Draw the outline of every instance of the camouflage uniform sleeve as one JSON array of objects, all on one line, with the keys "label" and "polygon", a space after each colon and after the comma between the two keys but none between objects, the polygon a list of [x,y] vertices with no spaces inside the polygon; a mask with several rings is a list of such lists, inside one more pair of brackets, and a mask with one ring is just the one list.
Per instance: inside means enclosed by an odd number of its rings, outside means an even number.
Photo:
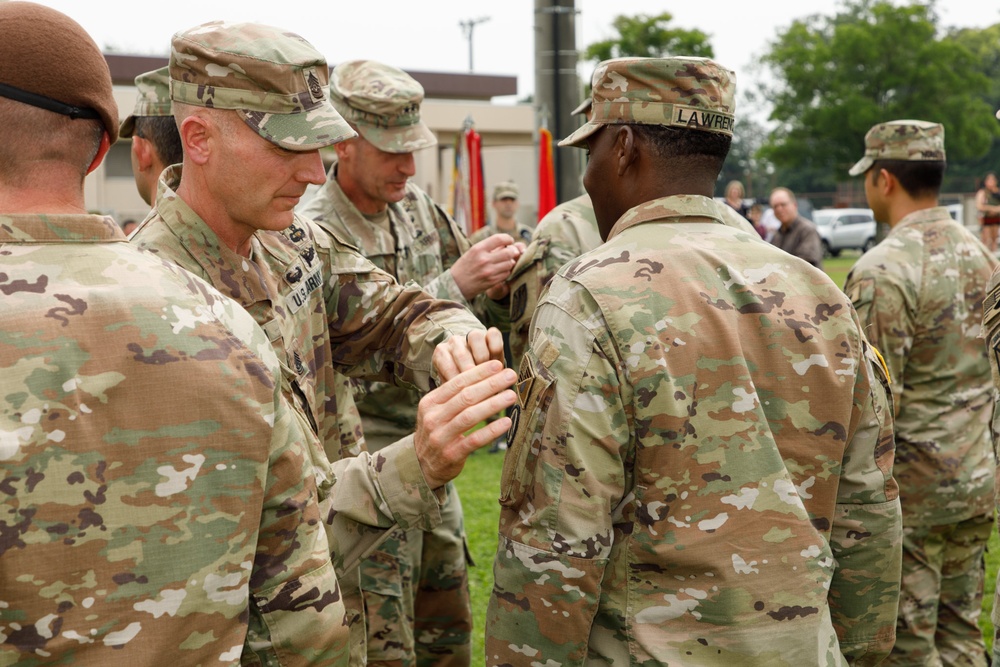
[{"label": "camouflage uniform sleeve", "polygon": [[346,375],[403,384],[425,391],[432,389],[437,378],[432,363],[433,347],[453,335],[464,335],[472,330],[481,330],[483,326],[472,313],[453,301],[436,299],[413,283],[401,286],[390,275],[379,270],[366,259],[325,232],[317,232],[318,248],[330,273],[326,293],[333,366]]},{"label": "camouflage uniform sleeve", "polygon": [[510,288],[510,348],[514,365],[519,364],[527,349],[530,323],[542,291],[554,275],[555,271],[548,271],[551,264],[548,260],[551,248],[548,238],[537,238],[529,244],[512,271],[508,281]]},{"label": "camouflage uniform sleeve", "polygon": [[320,519],[317,501],[317,490],[305,444],[306,433],[295,413],[281,397],[280,388],[276,383],[273,435],[257,547],[250,578],[251,606],[244,655],[252,655],[263,664],[341,664],[347,661],[348,645],[343,624],[344,608]]},{"label": "camouflage uniform sleeve", "polygon": [[879,272],[878,279],[858,266],[846,278],[845,292],[854,305],[865,336],[883,356],[891,382],[890,386],[897,415],[904,383],[905,363],[912,349],[917,323],[914,318],[916,311],[916,295],[906,288],[906,283],[897,280],[891,272]]},{"label": "camouflage uniform sleeve", "polygon": [[855,385],[853,418],[841,470],[836,511],[830,538],[836,565],[829,591],[832,619],[840,642],[841,650],[851,665],[876,665],[889,654],[894,643],[902,549],[902,521],[897,487],[892,475],[894,449],[892,401],[884,366],[870,345],[859,335],[856,346],[861,349]]},{"label": "camouflage uniform sleeve", "polygon": [[[331,492],[321,505],[324,520],[329,527],[331,543],[334,548],[334,564],[339,572],[345,572],[359,565],[361,560],[374,550],[386,535],[385,531],[397,525],[404,530],[415,528],[426,531],[435,528],[441,522],[440,507],[445,497],[443,491],[432,491],[424,478],[413,444],[412,434],[375,453],[364,452],[360,456],[332,463],[332,469],[336,479]],[[371,527],[380,528],[384,531],[372,531]]]},{"label": "camouflage uniform sleeve", "polygon": [[477,295],[470,301],[465,298],[454,279],[451,268],[460,257],[471,248],[472,244],[451,216],[450,216],[425,193],[421,194],[426,199],[423,203],[430,211],[440,238],[443,272],[423,286],[426,291],[437,298],[453,300],[467,307],[487,326],[495,326],[506,332],[510,326],[507,299],[501,302],[490,299],[485,293]]},{"label": "camouflage uniform sleeve", "polygon": [[[623,460],[631,440],[624,406],[630,403],[619,380],[617,365],[605,351],[613,349],[603,333],[601,341],[568,310],[589,323],[600,319],[594,301],[580,288],[570,286],[578,306],[565,310],[548,301],[539,306],[531,347],[521,364],[511,449],[507,452],[501,480],[500,539],[494,565],[495,582],[486,617],[486,652],[488,665],[524,664],[529,660],[546,660],[549,665],[582,665],[586,657],[589,632],[596,614],[611,550],[615,509],[629,490]],[[557,277],[553,286],[567,287],[566,281]]]}]

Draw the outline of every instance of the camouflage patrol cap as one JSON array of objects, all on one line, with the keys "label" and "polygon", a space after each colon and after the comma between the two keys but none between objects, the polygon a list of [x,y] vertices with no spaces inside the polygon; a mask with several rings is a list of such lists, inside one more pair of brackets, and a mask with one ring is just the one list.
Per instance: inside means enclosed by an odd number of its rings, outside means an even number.
[{"label": "camouflage patrol cap", "polygon": [[519,195],[519,190],[517,184],[512,181],[507,181],[497,185],[494,189],[492,198],[494,202],[500,199],[507,198],[518,199]]},{"label": "camouflage patrol cap", "polygon": [[571,113],[571,115],[578,115],[587,113],[591,109],[593,101],[593,97],[586,97]]},{"label": "camouflage patrol cap", "polygon": [[424,90],[416,80],[400,69],[371,60],[354,60],[336,65],[330,76],[330,97],[334,106],[364,138],[382,151],[399,154],[408,153],[437,144],[436,136],[420,119],[420,105],[424,97]]},{"label": "camouflage patrol cap", "polygon": [[294,151],[309,151],[334,144],[357,135],[329,102],[325,89],[328,79],[328,68],[325,58],[306,40],[291,32],[261,24],[214,21],[175,34],[172,39],[169,69],[171,99],[176,102],[205,107],[236,110],[242,119],[263,138],[283,148]]},{"label": "camouflage patrol cap", "polygon": [[584,146],[588,137],[606,124],[646,124],[713,132],[733,136],[735,102],[735,74],[709,59],[688,57],[664,58],[622,58],[603,61],[594,71],[592,82],[592,114],[590,120],[569,136],[559,142],[559,146]]},{"label": "camouflage patrol cap", "polygon": [[868,131],[865,137],[865,154],[849,171],[849,175],[856,176],[864,173],[878,160],[929,161],[945,161],[944,128],[941,124],[917,120],[897,120],[878,124]]},{"label": "camouflage patrol cap", "polygon": [[169,68],[165,66],[156,70],[141,74],[134,79],[137,90],[135,106],[132,113],[123,122],[120,129],[119,136],[127,138],[133,136],[136,117],[164,117],[173,115],[169,89]]}]

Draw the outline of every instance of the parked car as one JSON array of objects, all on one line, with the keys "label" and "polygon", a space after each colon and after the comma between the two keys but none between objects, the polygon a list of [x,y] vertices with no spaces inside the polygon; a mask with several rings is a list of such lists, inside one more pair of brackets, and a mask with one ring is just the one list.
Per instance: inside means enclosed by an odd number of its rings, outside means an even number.
[{"label": "parked car", "polygon": [[858,249],[864,252],[874,246],[877,233],[877,224],[870,209],[852,208],[841,208],[839,209],[822,209],[814,211],[812,219],[816,224],[826,253],[834,257],[838,256],[843,249]]}]

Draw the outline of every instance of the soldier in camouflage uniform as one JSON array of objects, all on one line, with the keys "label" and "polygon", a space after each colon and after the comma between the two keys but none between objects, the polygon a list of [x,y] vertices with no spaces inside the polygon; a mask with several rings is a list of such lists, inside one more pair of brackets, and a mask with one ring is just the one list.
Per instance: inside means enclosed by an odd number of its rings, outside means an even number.
[{"label": "soldier in camouflage uniform", "polygon": [[485,226],[471,234],[469,238],[470,243],[474,244],[492,235],[499,233],[504,233],[525,244],[529,243],[532,238],[532,229],[517,220],[519,192],[518,186],[512,180],[498,184],[494,189],[492,199],[494,214],[493,218],[487,222]]},{"label": "soldier in camouflage uniform", "polygon": [[735,75],[706,58],[665,58],[605,60],[593,74],[593,119],[559,145],[587,145],[591,155],[584,179],[605,244],[563,267],[551,283],[533,320],[529,350],[521,364],[511,438],[502,476],[500,532],[493,593],[487,613],[486,664],[782,666],[876,664],[893,645],[901,533],[897,491],[892,480],[892,417],[884,370],[867,344],[849,301],[825,274],[765,243],[754,230],[727,223],[711,194],[732,138]]},{"label": "soldier in camouflage uniform", "polygon": [[[193,271],[239,302],[267,332],[282,364],[288,398],[300,411],[325,448],[310,452],[335,565],[342,581],[351,635],[353,665],[365,662],[364,631],[357,565],[389,527],[361,499],[329,494],[335,479],[358,478],[369,462],[376,462],[382,476],[399,474],[420,483],[420,471],[411,440],[395,443],[370,459],[352,460],[362,452],[362,442],[353,428],[359,420],[348,388],[334,371],[405,383],[426,391],[431,385],[431,349],[449,335],[483,339],[482,325],[458,303],[432,299],[414,286],[403,288],[345,244],[291,211],[308,183],[322,183],[324,175],[317,149],[354,134],[326,97],[327,66],[321,55],[302,39],[283,30],[262,25],[211,23],[174,35],[170,61],[171,95],[185,149],[184,164],[168,168],[161,177],[156,206],[131,240]],[[399,516],[397,525],[431,529],[441,513],[435,502],[433,517]],[[366,530],[351,518],[371,519],[377,530]]]},{"label": "soldier in camouflage uniform", "polygon": [[[265,332],[236,304],[193,275],[129,245],[112,219],[86,213],[82,184],[86,173],[96,168],[118,135],[118,115],[107,65],[97,45],[69,17],[31,2],[0,3],[0,250],[3,257],[0,345],[0,487],[0,664],[138,665],[171,660],[180,664],[344,664],[347,650],[344,610],[322,525],[309,434],[301,415],[284,400],[279,364]],[[337,485],[364,515],[373,509],[405,515],[436,512],[436,499],[418,497],[416,479],[375,473],[377,462],[367,460],[370,492],[346,475]],[[429,458],[427,487],[439,486],[462,457],[443,468]],[[455,384],[431,392],[432,402],[448,404]],[[450,435],[435,427],[432,441],[453,439]]]},{"label": "soldier in camouflage uniform", "polygon": [[854,304],[869,340],[883,353],[893,381],[896,446],[894,475],[899,485],[904,527],[901,587],[895,645],[891,657],[882,664],[985,666],[985,648],[978,625],[983,591],[983,553],[992,528],[995,461],[990,422],[995,402],[986,352],[980,335],[986,285],[998,262],[981,243],[937,203],[945,166],[944,126],[914,119],[879,123],[866,134],[864,156],[850,171],[851,176],[864,175],[866,196],[877,220],[885,221],[892,227],[886,239],[859,259],[847,279],[845,290]]},{"label": "soldier in camouflage uniform", "polygon": [[[353,61],[339,64],[331,73],[330,99],[361,136],[337,145],[338,158],[328,173],[327,184],[302,212],[323,228],[354,245],[379,268],[395,276],[402,283],[414,281],[437,298],[450,299],[471,308],[486,322],[507,326],[507,305],[496,300],[506,295],[505,281],[520,251],[509,236],[501,233],[472,246],[453,220],[430,197],[408,179],[414,172],[413,152],[437,144],[433,134],[419,119],[423,88],[402,70],[372,61]],[[396,531],[366,563],[361,574],[367,611],[369,664],[469,665],[471,614],[467,580],[465,536],[457,490],[450,486],[441,526],[433,533]],[[412,432],[419,392],[367,382],[356,390],[366,443],[374,451]]]},{"label": "soldier in camouflage uniform", "polygon": [[160,175],[167,166],[180,163],[183,155],[180,138],[173,116],[169,90],[169,76],[167,66],[135,77],[137,96],[133,112],[122,122],[119,133],[121,137],[132,139],[131,151],[133,174],[139,194],[147,204],[152,205]]},{"label": "soldier in camouflage uniform", "polygon": [[[598,247],[602,243],[590,197],[587,193],[557,206],[539,221],[530,243],[512,271],[509,281],[511,295],[510,302],[510,346],[514,367],[519,366],[527,347],[530,322],[544,289],[561,267],[582,254]],[[727,223],[739,227],[744,224],[742,217],[731,210],[723,209],[723,216]],[[574,110],[573,114],[585,114],[589,121],[593,101],[589,97]]]},{"label": "soldier in camouflage uniform", "polygon": [[519,259],[510,277],[510,345],[513,362],[519,365],[527,346],[529,325],[543,290],[562,266],[580,255],[597,247],[602,243],[598,230],[593,207],[589,195],[585,194],[555,207],[541,220],[535,230],[533,239]]}]

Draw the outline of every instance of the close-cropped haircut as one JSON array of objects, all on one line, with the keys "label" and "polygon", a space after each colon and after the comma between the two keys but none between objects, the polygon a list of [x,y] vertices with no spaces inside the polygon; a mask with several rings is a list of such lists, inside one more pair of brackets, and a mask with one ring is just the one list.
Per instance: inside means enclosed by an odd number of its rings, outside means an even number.
[{"label": "close-cropped haircut", "polygon": [[720,172],[731,145],[732,137],[721,133],[645,124],[629,124],[635,134],[652,149],[653,153],[660,159],[669,160],[679,158],[684,158],[691,163],[691,168],[701,169],[716,175]]},{"label": "close-cropped haircut", "polygon": [[39,164],[51,161],[68,163],[79,169],[82,179],[100,149],[104,128],[100,121],[84,119],[75,119],[43,109],[0,97],[0,117],[3,121],[0,125],[0,178],[12,185],[23,185],[26,181],[39,176],[33,171],[26,169],[26,165]]},{"label": "close-cropped haircut", "polygon": [[183,151],[181,138],[174,117],[170,116],[155,117],[151,116],[136,116],[134,134],[151,142],[163,164],[167,166],[183,162]]},{"label": "close-cropped haircut", "polygon": [[880,169],[884,169],[893,175],[908,194],[914,198],[937,196],[940,191],[946,166],[946,161],[876,160],[871,168],[877,180]]}]

